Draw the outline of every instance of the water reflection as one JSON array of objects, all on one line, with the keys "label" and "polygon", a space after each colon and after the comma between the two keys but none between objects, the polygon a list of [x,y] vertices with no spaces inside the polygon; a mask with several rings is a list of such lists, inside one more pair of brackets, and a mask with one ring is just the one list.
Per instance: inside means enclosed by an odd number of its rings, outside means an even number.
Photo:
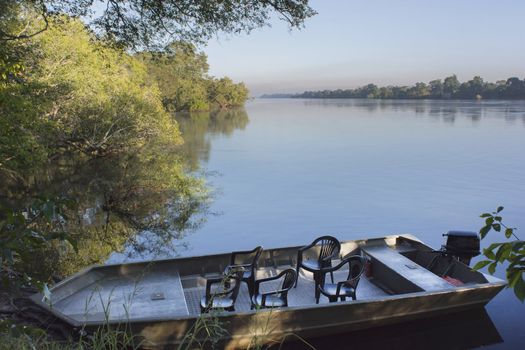
[{"label": "water reflection", "polygon": [[372,113],[379,111],[412,112],[416,115],[422,116],[427,115],[433,117],[439,117],[446,123],[455,123],[456,116],[469,117],[474,123],[484,117],[490,117],[494,115],[504,115],[506,120],[511,121],[521,120],[525,124],[525,114],[522,112],[525,107],[525,102],[521,101],[467,101],[445,100],[380,100],[358,99],[310,99],[301,101],[306,106],[326,106],[342,108],[355,108]]},{"label": "water reflection", "polygon": [[222,135],[229,136],[236,130],[243,130],[248,125],[249,121],[248,114],[244,108],[237,108],[229,110],[217,110],[210,112],[204,112],[180,113],[175,116],[185,141],[183,148],[183,153],[192,170],[198,169],[201,161],[208,162],[211,146],[211,142],[210,138],[216,135]]},{"label": "water reflection", "polygon": [[[350,348],[355,349],[423,349],[429,350],[434,349],[469,349],[501,343],[504,341],[484,308],[477,308],[471,310],[434,317],[411,321],[389,326],[379,327],[338,335],[311,339],[307,341],[318,350]],[[294,350],[303,350],[308,348],[303,342],[287,342],[282,348]],[[277,349],[280,347],[276,346],[271,349]]]},{"label": "water reflection", "polygon": [[[208,216],[217,214],[208,211],[208,205],[213,198],[213,193],[207,192],[200,197],[196,207],[187,213],[186,220],[178,228],[167,227],[162,230],[153,230],[147,227],[143,228],[137,235],[130,236],[124,248],[114,252],[107,261],[112,263],[127,261],[134,261],[174,257],[184,253],[188,248],[187,243],[183,240],[186,235],[195,231],[205,222]],[[202,162],[208,162],[211,148],[211,138],[220,135],[230,135],[236,130],[245,128],[249,121],[245,108],[237,108],[229,110],[219,110],[208,112],[180,113],[175,116],[181,130],[185,142],[179,151],[184,159],[184,165],[194,172],[198,171]],[[188,208],[183,206],[175,209],[176,213]]]},{"label": "water reflection", "polygon": [[121,251],[125,244],[133,246],[137,252],[152,248],[149,242],[134,239],[136,232],[146,230],[155,235],[157,240],[168,242],[180,237],[189,230],[198,227],[201,222],[199,216],[206,211],[208,204],[207,192],[202,180],[184,175],[185,164],[176,146],[156,145],[152,145],[106,157],[96,158],[67,154],[55,158],[53,162],[26,175],[0,183],[1,204],[15,208],[26,206],[34,196],[44,195],[49,198],[69,198],[72,202],[64,211],[66,218],[63,229],[78,242],[78,252],[67,244],[56,242],[23,258],[25,270],[34,272],[43,278],[53,275],[61,277],[69,275],[91,264],[104,262],[113,251]]}]

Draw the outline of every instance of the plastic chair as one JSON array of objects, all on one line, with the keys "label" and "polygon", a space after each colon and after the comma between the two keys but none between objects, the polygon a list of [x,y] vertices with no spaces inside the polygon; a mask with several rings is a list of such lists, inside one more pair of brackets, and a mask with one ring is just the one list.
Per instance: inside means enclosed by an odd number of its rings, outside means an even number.
[{"label": "plastic chair", "polygon": [[[336,266],[322,269],[320,282],[317,286],[319,293],[327,296],[330,302],[337,302],[339,298],[343,301],[345,301],[347,297],[351,297],[353,301],[356,300],[356,291],[360,278],[364,271],[364,259],[360,256],[355,255],[344,259]],[[342,268],[344,265],[348,265],[348,270],[349,272],[346,280],[335,283],[325,283],[325,277],[328,272],[332,273]],[[316,298],[316,303],[319,303],[319,294]]]},{"label": "plastic chair", "polygon": [[230,263],[224,270],[224,274],[227,275],[239,268],[244,268],[244,273],[241,280],[247,284],[249,293],[251,298],[254,292],[255,276],[259,258],[263,250],[263,249],[260,245],[252,250],[248,251],[242,251],[232,252],[231,256]]},{"label": "plastic chair", "polygon": [[[297,271],[295,285],[297,287],[299,272],[301,268],[313,273],[315,284],[315,295],[317,299],[319,291],[318,292],[317,286],[320,280],[320,270],[324,268],[332,266],[332,259],[337,258],[340,252],[340,242],[335,237],[329,236],[323,236],[316,239],[309,245],[299,248],[297,259]],[[306,259],[305,261],[303,254],[314,247],[319,249],[318,250],[316,259]],[[331,273],[332,283],[333,281],[333,273]]]},{"label": "plastic chair", "polygon": [[[207,279],[205,296],[201,297],[200,303],[201,313],[205,313],[213,309],[216,309],[228,311],[235,311],[234,305],[238,295],[244,271],[240,268],[232,273],[232,274],[216,278]],[[210,292],[213,284],[220,284],[219,291]],[[231,286],[233,282],[233,288]]]},{"label": "plastic chair", "polygon": [[[288,307],[288,292],[294,285],[297,273],[294,269],[290,268],[283,271],[276,276],[257,280],[255,282],[255,292],[251,299],[251,308],[263,308]],[[280,289],[264,293],[260,293],[260,287],[261,283],[278,280],[282,278],[283,280]]]}]

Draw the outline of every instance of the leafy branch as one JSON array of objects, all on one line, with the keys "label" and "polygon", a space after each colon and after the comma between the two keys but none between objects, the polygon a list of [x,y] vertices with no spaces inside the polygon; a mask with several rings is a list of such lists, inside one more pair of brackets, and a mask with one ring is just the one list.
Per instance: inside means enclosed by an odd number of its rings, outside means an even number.
[{"label": "leafy branch", "polygon": [[66,233],[64,228],[67,218],[62,208],[74,206],[71,202],[63,199],[51,199],[42,197],[36,199],[28,206],[19,210],[14,210],[10,208],[0,207],[0,274],[4,285],[13,287],[22,284],[33,285],[45,292],[47,288],[46,284],[18,271],[17,264],[24,257],[41,248],[54,240],[64,241],[70,244],[77,250],[76,240]]},{"label": "leafy branch", "polygon": [[506,276],[509,288],[513,288],[516,296],[523,302],[525,299],[525,282],[523,276],[525,269],[525,241],[522,241],[516,234],[516,228],[510,227],[503,223],[503,219],[501,213],[504,207],[500,205],[494,212],[481,214],[480,217],[485,219],[485,224],[479,231],[482,240],[484,239],[490,231],[504,232],[506,239],[514,238],[514,240],[509,242],[495,243],[491,244],[488,248],[483,249],[483,253],[487,260],[479,261],[472,269],[477,270],[487,267],[489,273],[494,274],[498,264],[509,264],[506,268]]}]

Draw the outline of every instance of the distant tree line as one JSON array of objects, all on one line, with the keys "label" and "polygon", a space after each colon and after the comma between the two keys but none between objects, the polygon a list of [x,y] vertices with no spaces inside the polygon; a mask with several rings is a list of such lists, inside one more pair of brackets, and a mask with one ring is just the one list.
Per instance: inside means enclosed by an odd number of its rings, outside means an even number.
[{"label": "distant tree line", "polygon": [[484,81],[481,77],[477,76],[470,80],[462,83],[457,79],[456,75],[452,75],[443,80],[439,79],[433,80],[428,83],[419,82],[412,86],[391,86],[379,87],[374,84],[370,84],[354,89],[345,89],[314,91],[309,91],[289,96],[296,98],[357,98],[380,99],[525,99],[525,79],[521,80],[517,77],[513,77],[493,83]]}]

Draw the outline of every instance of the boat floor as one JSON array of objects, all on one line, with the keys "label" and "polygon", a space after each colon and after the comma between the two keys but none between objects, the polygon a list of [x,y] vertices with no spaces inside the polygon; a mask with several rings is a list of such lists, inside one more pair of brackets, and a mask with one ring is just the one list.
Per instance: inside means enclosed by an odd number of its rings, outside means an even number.
[{"label": "boat floor", "polygon": [[[310,275],[305,275],[301,273],[298,282],[297,287],[290,290],[288,294],[288,303],[289,307],[300,306],[315,305],[315,287],[314,282]],[[364,277],[360,279],[356,294],[358,300],[368,300],[379,299],[390,294],[378,287],[370,281]],[[200,300],[205,293],[205,287],[198,287],[194,288],[185,288],[184,293],[190,315],[196,315],[200,313]],[[242,282],[241,287],[235,306],[235,311],[249,311],[251,306],[249,292],[246,284]],[[265,292],[278,289],[280,282],[269,282],[261,285],[261,292]],[[349,272],[336,272],[334,275],[334,281],[338,281],[345,280]],[[328,303],[328,299],[321,295],[320,304]],[[326,277],[329,281],[329,276]]]},{"label": "boat floor", "polygon": [[[181,278],[176,271],[151,270],[144,274],[138,275],[116,276],[105,276],[92,283],[87,285],[55,303],[52,307],[72,318],[82,322],[90,321],[101,322],[108,320],[158,319],[171,319],[190,316],[197,316],[200,312],[200,300],[205,293],[205,279],[200,276],[185,276]],[[289,307],[315,305],[314,284],[311,274],[301,273],[299,277],[298,285],[288,293]],[[368,300],[379,299],[389,294],[364,277],[360,281],[356,292],[358,300]],[[250,300],[247,285],[243,282],[235,306],[236,311],[250,311]],[[274,276],[288,266],[276,268],[259,269],[258,278]],[[261,284],[261,292],[277,289],[280,281]],[[334,274],[334,280],[339,281],[344,280],[347,275],[347,271],[339,271]],[[328,298],[321,296],[320,304],[328,303]]]}]

